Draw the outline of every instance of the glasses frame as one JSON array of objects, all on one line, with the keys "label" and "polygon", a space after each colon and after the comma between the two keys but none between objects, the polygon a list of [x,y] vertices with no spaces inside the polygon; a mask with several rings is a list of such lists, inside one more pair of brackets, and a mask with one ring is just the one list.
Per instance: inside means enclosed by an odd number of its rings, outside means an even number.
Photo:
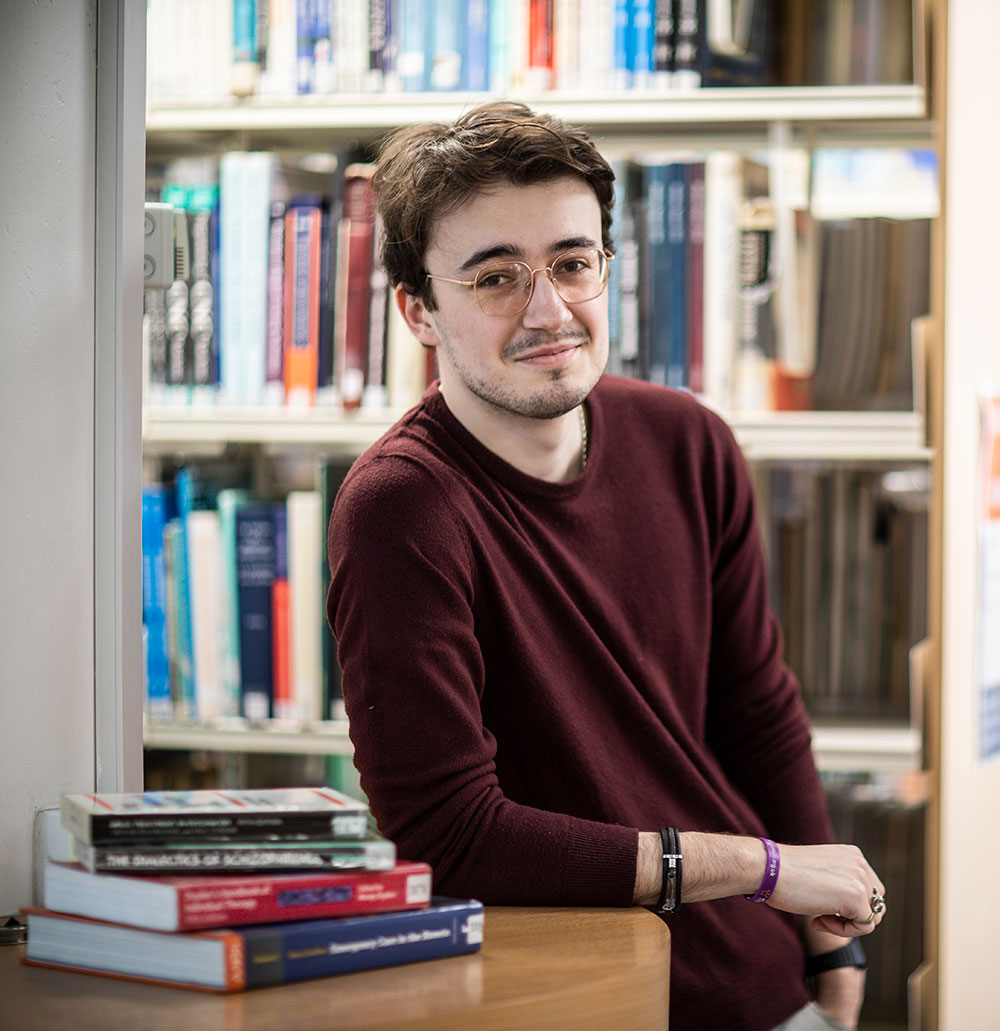
[{"label": "glasses frame", "polygon": [[[524,261],[512,260],[503,264],[510,265],[519,265],[528,270],[531,284],[523,304],[517,310],[504,314],[495,314],[485,310],[479,296],[478,285],[480,278],[497,268],[497,264],[485,265],[472,280],[463,280],[426,273],[426,278],[455,284],[473,289],[477,305],[486,317],[508,318],[518,315],[528,307],[533,296],[536,273],[545,272],[556,293],[565,304],[580,304],[595,299],[603,294],[607,287],[610,271],[610,263],[616,256],[605,247],[577,247],[559,253],[549,265],[533,269]],[[581,250],[593,250],[605,258],[604,267],[600,289],[589,298],[574,301],[570,301],[563,297],[553,274],[553,268],[563,256]]]}]

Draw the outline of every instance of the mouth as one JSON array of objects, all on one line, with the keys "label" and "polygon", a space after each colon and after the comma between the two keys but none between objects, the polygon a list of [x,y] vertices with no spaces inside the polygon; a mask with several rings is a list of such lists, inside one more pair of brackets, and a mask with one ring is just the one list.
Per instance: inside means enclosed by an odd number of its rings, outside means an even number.
[{"label": "mouth", "polygon": [[572,342],[562,342],[531,351],[516,358],[517,363],[530,366],[543,367],[561,364],[572,359],[580,349],[582,344],[578,341]]}]

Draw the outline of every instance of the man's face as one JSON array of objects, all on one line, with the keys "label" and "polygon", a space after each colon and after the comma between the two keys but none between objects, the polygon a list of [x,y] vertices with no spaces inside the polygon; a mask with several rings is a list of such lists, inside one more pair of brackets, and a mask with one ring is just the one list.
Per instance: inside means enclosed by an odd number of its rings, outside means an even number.
[{"label": "man's face", "polygon": [[[486,316],[479,307],[473,288],[434,280],[435,310],[429,311],[414,297],[407,302],[408,321],[422,343],[436,346],[442,390],[451,407],[473,405],[482,416],[501,412],[538,419],[552,419],[573,409],[585,398],[604,371],[608,355],[607,292],[587,302],[568,304],[559,297],[544,270],[536,274],[533,294],[527,307],[515,316]],[[437,222],[424,264],[430,274],[471,281],[483,267],[511,260],[523,261],[533,269],[544,268],[568,248],[602,246],[600,207],[593,191],[581,178],[567,177],[528,186],[504,185],[477,196]]]}]

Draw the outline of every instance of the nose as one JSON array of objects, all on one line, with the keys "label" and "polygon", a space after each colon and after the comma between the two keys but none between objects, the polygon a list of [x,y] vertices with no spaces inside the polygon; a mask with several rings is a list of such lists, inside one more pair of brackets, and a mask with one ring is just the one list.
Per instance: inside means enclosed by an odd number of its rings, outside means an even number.
[{"label": "nose", "polygon": [[544,268],[533,271],[532,292],[527,305],[522,314],[522,322],[525,328],[546,329],[551,330],[561,327],[573,319],[573,313],[567,304],[558,294],[550,276],[549,270]]}]

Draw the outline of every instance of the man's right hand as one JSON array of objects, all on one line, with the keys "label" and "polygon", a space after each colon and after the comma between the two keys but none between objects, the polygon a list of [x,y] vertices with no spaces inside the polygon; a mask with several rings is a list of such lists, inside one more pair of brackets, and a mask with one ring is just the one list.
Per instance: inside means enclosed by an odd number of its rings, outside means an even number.
[{"label": "man's right hand", "polygon": [[[857,846],[841,844],[822,845],[779,845],[781,865],[777,882],[767,904],[784,911],[812,918],[814,928],[847,938],[870,933],[884,916],[885,910],[873,916],[870,904],[873,894],[884,895],[884,885]],[[765,846],[754,837],[682,831],[680,835],[683,860],[683,903],[688,903],[738,895],[754,895],[762,881],[766,859]],[[635,901],[646,905],[657,902],[662,877],[661,844],[657,832],[640,832]]]}]

